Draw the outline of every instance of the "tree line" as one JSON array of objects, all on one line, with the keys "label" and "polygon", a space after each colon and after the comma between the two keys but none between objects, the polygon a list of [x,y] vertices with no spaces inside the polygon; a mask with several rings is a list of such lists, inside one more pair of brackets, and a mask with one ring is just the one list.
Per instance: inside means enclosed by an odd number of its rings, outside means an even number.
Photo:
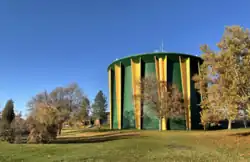
[{"label": "tree line", "polygon": [[[28,115],[26,120],[22,119],[19,114],[19,118],[14,112],[14,102],[11,100],[7,101],[6,105],[2,112],[2,117],[0,123],[0,136],[2,140],[5,140],[11,143],[19,141],[21,136],[27,134],[27,143],[48,143],[56,139],[57,135],[60,135],[64,123],[68,123],[69,126],[77,126],[77,124],[82,125],[87,121],[101,120],[106,120],[107,102],[106,97],[102,91],[99,91],[96,95],[92,105],[89,99],[80,87],[77,83],[72,83],[67,86],[63,87],[57,87],[50,92],[46,91],[38,93],[33,97],[30,100],[27,104],[29,114]],[[100,127],[100,123],[98,126]]]}]

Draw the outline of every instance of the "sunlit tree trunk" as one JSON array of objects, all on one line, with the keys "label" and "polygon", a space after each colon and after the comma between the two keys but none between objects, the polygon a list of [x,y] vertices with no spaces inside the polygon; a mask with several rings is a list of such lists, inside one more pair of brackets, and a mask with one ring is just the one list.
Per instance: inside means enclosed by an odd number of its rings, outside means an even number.
[{"label": "sunlit tree trunk", "polygon": [[228,121],[228,130],[231,130],[232,126],[232,120],[230,118]]},{"label": "sunlit tree trunk", "polygon": [[163,130],[162,129],[161,116],[159,119],[159,131]]},{"label": "sunlit tree trunk", "polygon": [[245,119],[244,118],[243,123],[245,128],[247,128],[247,120]]},{"label": "sunlit tree trunk", "polygon": [[203,126],[204,131],[206,131],[207,124],[205,123]]}]

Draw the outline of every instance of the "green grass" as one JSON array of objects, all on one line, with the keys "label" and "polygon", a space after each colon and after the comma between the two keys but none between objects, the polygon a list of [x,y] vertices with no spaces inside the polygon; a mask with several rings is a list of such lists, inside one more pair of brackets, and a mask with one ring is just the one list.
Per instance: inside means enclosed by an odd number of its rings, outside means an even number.
[{"label": "green grass", "polygon": [[104,131],[98,132],[95,130],[88,131],[84,130],[77,131],[73,130],[65,130],[62,136],[52,144],[43,145],[27,144],[15,144],[1,143],[0,148],[0,162],[71,162],[90,161],[102,162],[106,161],[117,162],[162,162],[166,161],[173,162],[214,162],[218,161],[225,162],[238,162],[250,161],[250,144],[249,146],[250,138],[246,132],[250,131],[250,130],[244,130],[222,131],[208,131],[210,132],[196,131],[189,132],[183,131],[171,131],[167,132],[149,131],[135,131],[131,130],[121,131]]}]

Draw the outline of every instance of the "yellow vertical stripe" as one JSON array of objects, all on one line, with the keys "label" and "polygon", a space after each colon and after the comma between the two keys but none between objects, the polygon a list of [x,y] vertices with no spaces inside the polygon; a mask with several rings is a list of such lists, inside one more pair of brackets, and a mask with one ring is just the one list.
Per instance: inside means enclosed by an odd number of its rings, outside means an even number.
[{"label": "yellow vertical stripe", "polygon": [[[166,64],[167,66],[167,57],[157,59],[156,55],[155,57],[155,64],[156,74],[157,80],[162,81],[167,81],[167,72],[166,74],[167,69]],[[161,119],[161,128],[159,129],[163,130],[166,130],[166,119],[165,117]],[[161,92],[160,88],[159,90],[158,88],[158,94],[159,96],[162,95]]]},{"label": "yellow vertical stripe", "polygon": [[[141,78],[141,59],[137,62],[132,59],[131,60],[132,77],[133,96],[134,95],[140,95],[140,86],[139,82]],[[136,128],[139,129],[141,129],[141,101],[137,98],[133,98],[134,100],[134,104],[135,120]]]},{"label": "yellow vertical stripe", "polygon": [[[159,81],[164,81],[163,78],[164,78],[164,74],[163,59],[161,58],[159,58],[159,63],[158,61],[159,67]],[[165,118],[162,118],[161,121],[161,130],[166,130],[165,127]],[[160,95],[162,96],[163,95],[160,89]],[[162,88],[161,86],[160,88]]]},{"label": "yellow vertical stripe", "polygon": [[[162,61],[160,57],[159,61],[155,55],[154,57],[155,63],[156,77],[157,80],[160,81],[162,76],[161,72],[162,70],[161,63]],[[158,86],[158,96],[161,96],[160,86],[159,88]],[[161,123],[161,128],[158,129],[162,130],[163,126],[162,127],[163,119],[162,119],[158,121],[162,122]]]},{"label": "yellow vertical stripe", "polygon": [[[167,56],[164,58],[162,58],[162,63],[161,61],[162,68],[161,66],[162,70],[161,73],[162,77],[162,81],[167,82]],[[167,128],[166,124],[166,120],[167,120],[165,116],[162,120],[162,130],[166,130]]]},{"label": "yellow vertical stripe", "polygon": [[181,73],[182,89],[183,96],[185,108],[185,112],[186,124],[186,128],[189,129],[189,116],[188,99],[187,80],[186,61],[179,56],[179,60]]},{"label": "yellow vertical stripe", "polygon": [[117,109],[117,113],[118,125],[118,129],[121,129],[121,102],[122,104],[121,99],[121,62],[119,65],[115,65],[115,71],[116,87],[116,95]]},{"label": "yellow vertical stripe", "polygon": [[110,114],[109,119],[110,117],[110,124],[109,122],[110,126],[110,129],[112,129],[112,123],[113,125],[112,121],[113,123],[112,118],[112,90],[111,85],[112,87],[111,82],[111,67],[108,72],[108,77],[109,91],[109,102]]},{"label": "yellow vertical stripe", "polygon": [[164,73],[163,64],[163,59],[161,58],[159,58],[159,63],[158,61],[159,65],[159,80],[162,81],[163,81],[164,74],[162,73]]},{"label": "yellow vertical stripe", "polygon": [[164,63],[164,78],[166,82],[167,80],[167,56],[165,56]]},{"label": "yellow vertical stripe", "polygon": [[190,58],[187,58],[186,61],[187,78],[186,76],[187,80],[187,91],[188,107],[188,111],[189,111],[188,113],[189,117],[188,115],[189,121],[189,129],[191,129],[191,78],[190,63]]},{"label": "yellow vertical stripe", "polygon": [[159,67],[158,60],[156,56],[154,56],[155,63],[156,75],[157,81],[159,78]]}]

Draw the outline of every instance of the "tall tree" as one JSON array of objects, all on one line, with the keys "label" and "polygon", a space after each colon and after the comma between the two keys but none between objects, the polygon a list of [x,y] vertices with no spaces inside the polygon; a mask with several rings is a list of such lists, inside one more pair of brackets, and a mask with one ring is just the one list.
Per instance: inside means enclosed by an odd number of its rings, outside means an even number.
[{"label": "tall tree", "polygon": [[13,100],[8,100],[3,110],[2,114],[2,118],[0,124],[0,134],[1,140],[8,141],[9,143],[13,143],[15,140],[15,136],[14,129],[11,125],[15,117],[14,108],[14,104]]},{"label": "tall tree", "polygon": [[79,115],[80,120],[83,121],[87,120],[89,117],[90,109],[91,107],[89,99],[85,96],[84,98],[83,96],[82,104],[80,108]]},{"label": "tall tree", "polygon": [[[231,129],[231,124],[233,120],[235,120],[239,112],[239,108],[243,106],[246,110],[250,110],[250,84],[249,80],[250,76],[250,38],[249,31],[244,29],[239,26],[232,26],[230,27],[226,27],[224,34],[221,40],[217,45],[220,51],[214,51],[208,48],[207,44],[201,48],[204,54],[201,56],[204,60],[203,65],[205,70],[210,69],[207,74],[206,72],[201,70],[201,75],[194,78],[198,89],[202,89],[201,82],[205,82],[207,78],[213,79],[212,86],[207,84],[208,90],[204,93],[201,91],[202,96],[206,96],[206,92],[208,97],[202,99],[201,105],[205,107],[205,99],[208,102],[214,101],[212,102],[214,103],[209,105],[208,109],[213,110],[219,115],[220,119],[228,119],[228,129]],[[215,98],[209,98],[210,96],[218,96]]]},{"label": "tall tree", "polygon": [[87,96],[84,96],[82,100],[82,103],[78,110],[73,113],[70,120],[74,122],[79,121],[82,123],[85,123],[86,120],[89,120],[90,106],[91,108],[90,103],[90,102]]},{"label": "tall tree", "polygon": [[13,121],[15,117],[14,108],[14,103],[12,99],[11,99],[9,100],[8,100],[3,110],[2,115],[2,120],[6,121],[9,125],[12,121]]},{"label": "tall tree", "polygon": [[208,125],[209,124],[214,123],[218,123],[221,115],[217,109],[218,109],[220,93],[219,93],[217,81],[218,75],[214,68],[214,64],[216,63],[215,55],[206,45],[201,47],[202,52],[203,51],[207,51],[202,56],[202,57],[204,61],[203,63],[200,67],[200,73],[195,75],[193,78],[195,82],[195,87],[201,95],[202,100],[201,101],[200,106],[202,110],[200,113],[201,117],[201,124],[203,125],[204,129],[205,130]]},{"label": "tall tree", "polygon": [[92,115],[94,119],[98,119],[101,120],[106,119],[107,102],[106,95],[105,97],[104,93],[100,90],[97,94],[94,100],[94,103],[92,105]]},{"label": "tall tree", "polygon": [[177,117],[184,115],[184,106],[182,98],[182,94],[181,94],[176,86],[172,84],[169,84],[165,81],[161,81],[157,80],[154,76],[148,76],[138,81],[138,86],[140,89],[140,93],[135,95],[134,96],[136,100],[140,100],[143,104],[144,105],[148,105],[151,111],[152,109],[158,117],[159,121],[159,130],[162,130],[162,126],[161,123],[162,119],[167,119],[170,117],[174,118]]},{"label": "tall tree", "polygon": [[[79,109],[81,106],[83,98],[83,93],[79,86],[75,83],[72,83],[65,87],[58,87],[53,90],[49,93],[46,91],[38,94],[34,97],[28,103],[29,110],[32,112],[37,113],[36,109],[41,106],[36,106],[38,105],[49,105],[49,106],[57,109],[56,113],[57,117],[58,134],[61,134],[61,131],[63,123],[70,118],[70,115]],[[42,106],[42,108],[46,107]]]}]

